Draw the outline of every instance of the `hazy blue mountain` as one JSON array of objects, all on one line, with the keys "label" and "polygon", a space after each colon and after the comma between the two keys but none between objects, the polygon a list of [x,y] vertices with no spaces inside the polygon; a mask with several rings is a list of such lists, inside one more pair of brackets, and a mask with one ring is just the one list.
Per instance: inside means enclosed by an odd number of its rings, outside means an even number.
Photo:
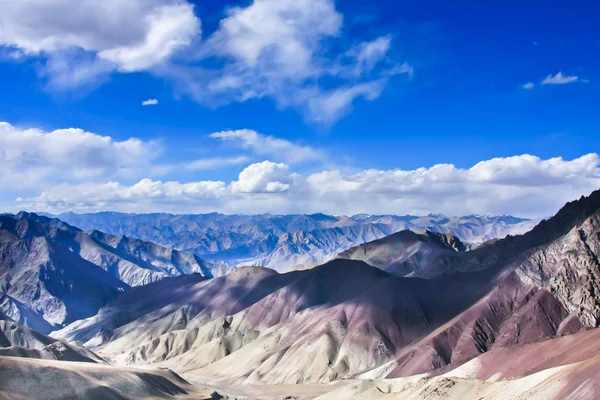
[{"label": "hazy blue mountain", "polygon": [[312,265],[331,259],[344,250],[404,230],[419,232],[426,230],[453,235],[464,242],[478,244],[491,239],[502,238],[510,234],[524,233],[533,227],[537,221],[507,216],[487,216],[473,215],[461,217],[448,217],[441,215],[415,216],[376,215],[334,216],[322,214],[302,215],[226,215],[217,213],[185,215],[176,215],[163,213],[147,214],[130,214],[110,212],[85,214],[66,213],[58,215],[60,219],[83,230],[97,230],[119,236],[123,235],[194,253],[208,260],[223,261],[232,265],[250,265],[267,266],[281,271],[304,265]]}]

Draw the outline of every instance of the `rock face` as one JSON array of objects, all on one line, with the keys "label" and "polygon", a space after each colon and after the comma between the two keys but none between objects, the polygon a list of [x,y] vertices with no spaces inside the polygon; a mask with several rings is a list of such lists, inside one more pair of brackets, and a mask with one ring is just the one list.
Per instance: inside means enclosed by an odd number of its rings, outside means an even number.
[{"label": "rock face", "polygon": [[432,272],[432,275],[454,271],[470,271],[502,268],[515,271],[523,282],[548,290],[558,299],[563,307],[576,316],[587,326],[598,326],[600,319],[600,261],[600,191],[596,191],[589,196],[566,204],[553,218],[542,222],[529,232],[521,236],[507,238],[479,249],[459,255],[452,255],[443,260],[444,267]]},{"label": "rock face", "polygon": [[[30,213],[22,212],[16,215],[20,230],[32,229],[37,230],[32,234],[45,237],[75,253],[82,258],[101,267],[130,286],[136,286],[146,284],[170,276],[178,276],[193,273],[200,273],[208,277],[224,274],[228,271],[227,267],[219,265],[207,263],[194,254],[178,251],[168,247],[163,247],[156,244],[122,236],[114,236],[95,230],[84,232],[59,220],[45,217]],[[40,226],[33,228],[27,228],[28,221],[37,222]]]},{"label": "rock face", "polygon": [[363,244],[340,253],[337,258],[346,259],[361,260],[372,266],[399,276],[420,276],[420,271],[433,268],[447,255],[459,251],[466,251],[467,247],[457,238],[450,234],[443,234],[426,231],[422,233],[417,233],[408,230],[398,232],[387,237]]},{"label": "rock face", "polygon": [[[44,358],[67,353],[62,347],[76,340],[116,365],[150,365],[169,368],[186,377],[219,387],[227,385],[322,383],[343,379],[355,380],[322,398],[463,398],[474,393],[487,398],[594,398],[598,388],[593,378],[600,372],[597,356],[599,306],[600,191],[565,206],[555,216],[522,235],[505,237],[469,251],[462,241],[447,233],[416,233],[406,230],[347,251],[341,257],[310,269],[281,273],[265,267],[240,267],[225,276],[211,278],[199,272],[153,280],[130,288],[115,277],[143,277],[147,270],[176,275],[194,258],[180,258],[177,265],[152,263],[166,258],[160,249],[96,232],[86,234],[58,220],[36,220],[35,216],[3,219],[0,227],[2,304],[0,345],[12,354]],[[89,362],[86,370],[94,380],[113,379],[131,397],[121,378],[152,391],[156,377],[140,383],[128,367],[121,370],[123,376],[113,375]],[[49,329],[73,321],[47,338],[19,325],[17,319]],[[93,255],[91,242],[124,261],[101,263],[106,257]],[[286,244],[318,240],[301,232],[284,234]],[[343,218],[315,215],[313,223],[339,223]],[[10,364],[10,372],[18,369],[13,358],[0,360]],[[34,360],[24,360],[40,379]],[[304,228],[312,223],[300,218],[296,224]],[[142,261],[135,269],[130,264],[133,256]],[[37,353],[49,345],[61,348]],[[34,348],[15,351],[22,343]],[[169,397],[159,390],[151,396]],[[355,216],[360,222],[374,217]],[[493,383],[497,378],[515,378]],[[428,378],[413,377],[427,372]]]},{"label": "rock face", "polygon": [[476,215],[449,218],[442,215],[431,215],[422,217],[381,215],[331,216],[322,214],[302,215],[230,215],[214,214],[193,215],[104,213],[90,214],[76,214],[68,213],[58,216],[62,220],[86,230],[98,230],[115,235],[123,235],[194,253],[208,260],[222,260],[232,265],[245,265],[266,266],[281,272],[289,270],[299,265],[313,265],[327,261],[346,249],[381,238],[402,230],[411,230],[418,232],[425,230],[453,235],[464,242],[479,243],[496,238],[502,238],[509,234],[521,234],[532,228],[538,222],[506,216],[493,217]]},{"label": "rock face", "polygon": [[32,214],[22,213],[14,217],[0,215],[0,310],[16,321],[45,333],[76,320],[95,315],[100,307],[131,286],[141,285],[166,277],[194,273],[201,273],[206,276],[212,276],[212,265],[206,263],[193,254],[181,252],[133,239],[108,235],[95,231],[88,234],[61,221]]},{"label": "rock face", "polygon": [[44,237],[27,236],[20,238],[6,229],[4,218],[0,230],[0,284],[3,312],[15,320],[27,324],[34,322],[33,326],[44,331],[40,320],[45,320],[52,328],[94,315],[98,309],[126,289],[127,285],[115,278],[101,268],[77,256],[65,248],[50,241]]}]

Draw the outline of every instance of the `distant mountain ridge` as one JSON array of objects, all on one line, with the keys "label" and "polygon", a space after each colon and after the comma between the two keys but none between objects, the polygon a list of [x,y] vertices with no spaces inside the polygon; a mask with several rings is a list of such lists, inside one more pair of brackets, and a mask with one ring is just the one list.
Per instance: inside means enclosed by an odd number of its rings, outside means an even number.
[{"label": "distant mountain ridge", "polygon": [[466,243],[481,243],[489,240],[526,232],[540,221],[508,216],[481,216],[447,217],[442,215],[412,216],[376,215],[334,216],[322,214],[300,215],[226,215],[217,213],[205,214],[179,215],[159,213],[151,214],[128,214],[112,212],[101,212],[90,214],[67,213],[58,215],[61,220],[87,231],[95,229],[117,236],[123,235],[194,253],[207,260],[222,261],[232,265],[246,265],[265,266],[282,271],[293,269],[300,265],[313,265],[333,259],[338,253],[358,245],[387,236],[398,231],[407,230],[418,232],[426,230],[446,234],[451,234]]},{"label": "distant mountain ridge", "polygon": [[223,274],[229,270],[225,266],[207,263],[194,254],[182,252],[139,240],[113,236],[97,231],[87,233],[64,222],[35,214],[23,212],[13,216],[0,215],[0,310],[15,321],[45,333],[78,319],[94,315],[99,308],[130,287],[142,285],[168,277],[197,273],[207,277]]},{"label": "distant mountain ridge", "polygon": [[449,233],[445,234],[427,231],[418,233],[406,230],[349,249],[339,254],[338,258],[342,259],[361,260],[372,266],[399,276],[417,277],[422,269],[430,268],[449,254],[467,251],[468,247],[453,235]]}]

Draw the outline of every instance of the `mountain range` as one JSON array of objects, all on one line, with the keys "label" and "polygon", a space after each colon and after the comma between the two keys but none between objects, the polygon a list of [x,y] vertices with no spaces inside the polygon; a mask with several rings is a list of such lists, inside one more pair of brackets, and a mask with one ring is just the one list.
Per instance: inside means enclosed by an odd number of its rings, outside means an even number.
[{"label": "mountain range", "polygon": [[530,220],[508,216],[489,216],[473,215],[461,217],[447,217],[442,215],[414,216],[375,215],[335,216],[322,214],[300,215],[225,215],[216,213],[192,215],[154,214],[128,214],[105,212],[90,214],[65,213],[57,216],[61,220],[87,231],[96,230],[119,236],[126,236],[193,253],[207,260],[222,262],[235,266],[243,265],[264,266],[283,272],[315,265],[332,259],[339,253],[352,247],[404,230],[419,232],[426,230],[446,234],[450,233],[466,243],[479,244],[492,239],[502,238],[510,234],[520,234],[532,229],[540,220]]},{"label": "mountain range", "polygon": [[[78,390],[76,398],[137,398],[384,399],[594,399],[599,390],[600,315],[600,195],[599,191],[565,205],[557,214],[522,235],[512,235],[474,246],[451,232],[405,230],[350,248],[314,267],[282,273],[262,266],[242,266],[221,275],[208,273],[212,264],[186,269],[179,264],[159,269],[169,275],[127,283],[121,277],[144,276],[154,259],[133,250],[118,254],[139,256],[138,272],[128,274],[84,254],[84,238],[114,250],[121,249],[105,234],[81,231],[59,220],[28,214],[4,218],[0,226],[2,291],[36,317],[28,319],[6,307],[1,307],[0,381],[10,378],[9,393],[36,398],[64,398],[66,390]],[[49,324],[49,336],[33,333],[39,318]],[[42,382],[41,386],[30,385],[32,375]],[[66,311],[45,313],[52,307]],[[47,345],[69,350],[55,351]]]},{"label": "mountain range", "polygon": [[94,315],[100,307],[131,287],[146,284],[166,277],[197,273],[209,277],[225,273],[228,267],[207,263],[194,254],[182,252],[139,240],[113,236],[96,231],[84,232],[59,220],[28,213],[20,213],[14,216],[0,215],[0,310],[16,321],[45,333],[76,320]]}]

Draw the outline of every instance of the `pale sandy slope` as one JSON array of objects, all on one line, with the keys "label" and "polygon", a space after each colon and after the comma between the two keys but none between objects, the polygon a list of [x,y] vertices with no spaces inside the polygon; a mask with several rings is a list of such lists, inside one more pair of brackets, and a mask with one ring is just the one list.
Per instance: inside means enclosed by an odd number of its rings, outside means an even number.
[{"label": "pale sandy slope", "polygon": [[317,398],[322,400],[371,399],[434,400],[438,399],[453,400],[474,399],[497,400],[523,400],[527,399],[550,400],[556,399],[585,400],[597,399],[600,390],[600,329],[593,329],[583,332],[537,343],[510,346],[494,349],[440,376],[430,376],[426,374],[394,379],[374,379],[350,380],[345,386],[337,388]]},{"label": "pale sandy slope", "polygon": [[59,361],[40,360],[12,357],[0,357],[0,399],[22,399],[59,400],[80,399],[99,400],[144,399],[216,399],[221,397],[213,391],[192,386],[170,370],[162,369],[142,369],[124,368],[100,364]]},{"label": "pale sandy slope", "polygon": [[0,356],[24,357],[29,358],[86,362],[97,363],[105,363],[102,359],[92,352],[85,348],[75,343],[69,343],[49,337],[25,326],[17,323],[13,321],[7,316],[0,311]]},{"label": "pale sandy slope", "polygon": [[351,382],[346,386],[316,398],[320,400],[342,400],[346,399],[367,400],[435,400],[439,399],[450,400],[476,399],[495,400],[596,400],[600,391],[600,358],[594,358],[587,361],[549,369],[519,379],[505,380],[495,382],[442,376],[433,378],[421,377],[412,377],[378,381],[364,380]]}]

